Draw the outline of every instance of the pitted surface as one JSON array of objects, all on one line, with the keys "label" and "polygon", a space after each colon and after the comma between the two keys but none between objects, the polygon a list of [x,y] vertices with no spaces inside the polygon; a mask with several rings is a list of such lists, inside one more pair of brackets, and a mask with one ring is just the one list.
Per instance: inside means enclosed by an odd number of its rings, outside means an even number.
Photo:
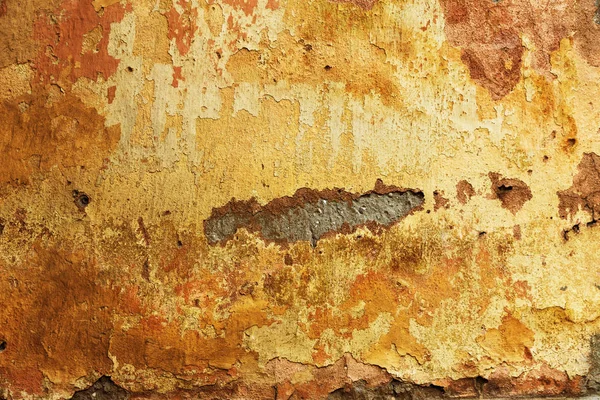
[{"label": "pitted surface", "polygon": [[370,224],[387,227],[398,221],[423,204],[424,200],[423,194],[419,192],[404,191],[382,194],[372,193],[349,200],[334,200],[320,199],[315,203],[307,203],[303,205],[285,209],[278,213],[261,210],[252,215],[245,213],[237,214],[233,212],[205,221],[205,230],[209,243],[217,243],[231,237],[239,228],[248,227],[257,231],[267,240],[292,242],[303,241],[310,241],[314,247],[320,238],[327,234],[344,230],[351,231],[357,227]]}]

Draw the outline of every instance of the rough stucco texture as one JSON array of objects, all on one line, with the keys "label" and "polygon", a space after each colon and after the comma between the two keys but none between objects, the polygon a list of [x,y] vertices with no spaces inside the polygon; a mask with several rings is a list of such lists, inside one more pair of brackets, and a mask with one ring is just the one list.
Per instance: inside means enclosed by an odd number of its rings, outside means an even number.
[{"label": "rough stucco texture", "polygon": [[0,397],[10,399],[108,399],[147,398],[310,399],[586,395],[600,389],[600,61],[600,14],[595,0],[336,0],[0,0]]}]

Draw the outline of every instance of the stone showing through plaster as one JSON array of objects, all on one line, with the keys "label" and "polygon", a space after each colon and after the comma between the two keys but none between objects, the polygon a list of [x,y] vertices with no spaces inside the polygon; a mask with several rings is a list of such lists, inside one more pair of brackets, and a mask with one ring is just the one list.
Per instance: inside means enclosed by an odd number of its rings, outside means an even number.
[{"label": "stone showing through plaster", "polygon": [[372,225],[387,227],[398,221],[423,204],[424,196],[422,192],[416,192],[400,190],[384,193],[370,193],[351,199],[338,199],[332,200],[321,198],[314,202],[310,202],[300,205],[284,208],[278,212],[273,212],[265,209],[253,213],[232,211],[220,216],[213,216],[205,222],[205,233],[209,243],[214,244],[231,238],[239,228],[245,227],[252,231],[258,231],[264,239],[280,242],[310,241],[312,246],[316,246],[318,240],[328,233],[342,231],[346,233],[352,231],[358,227]]},{"label": "stone showing through plaster", "polygon": [[92,386],[87,389],[75,392],[71,400],[127,400],[129,397],[129,393],[124,389],[115,384],[109,377],[103,376],[95,382]]},{"label": "stone showing through plaster", "polygon": [[440,399],[446,397],[442,388],[434,386],[421,386],[396,380],[394,380],[384,385],[370,386],[364,381],[359,381],[345,387],[336,390],[329,395],[326,400],[411,400]]}]

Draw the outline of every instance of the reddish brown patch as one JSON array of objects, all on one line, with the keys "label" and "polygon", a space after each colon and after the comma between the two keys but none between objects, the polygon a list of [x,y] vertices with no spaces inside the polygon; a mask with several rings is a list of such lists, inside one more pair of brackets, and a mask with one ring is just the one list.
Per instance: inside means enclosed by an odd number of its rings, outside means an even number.
[{"label": "reddish brown patch", "polygon": [[443,386],[444,390],[444,393],[451,397],[464,398],[472,398],[479,397],[481,392],[481,387],[485,380],[480,377],[475,378],[466,378],[455,380],[448,380],[439,382],[438,385]]},{"label": "reddish brown patch", "polygon": [[[112,23],[121,21],[125,14],[125,8],[119,4],[114,5],[104,8],[102,13],[97,14],[91,2],[82,2],[75,0],[63,0],[60,10],[52,14],[46,14],[39,18],[34,25],[34,37],[39,42],[41,47],[35,62],[35,67],[39,80],[45,83],[50,82],[64,82],[64,80],[74,82],[82,76],[96,81],[100,75],[106,80],[116,72],[119,61],[108,54],[108,47],[109,35]],[[97,36],[93,41],[93,49],[84,49],[84,42],[86,35]]]},{"label": "reddish brown patch", "polygon": [[507,367],[500,367],[490,376],[486,378],[481,377],[460,379],[455,381],[446,379],[436,383],[444,387],[444,392],[452,398],[469,398],[473,397],[482,398],[536,397],[559,396],[579,396],[585,393],[584,379],[580,376],[569,377],[565,372],[552,369],[544,365],[538,369],[526,373],[514,378]]},{"label": "reddish brown patch", "polygon": [[347,381],[347,376],[344,359],[342,358],[335,363],[324,368],[314,369],[312,372],[313,380],[308,382],[296,384],[295,392],[299,399],[314,399],[327,398],[327,395],[344,385]]},{"label": "reddish brown patch", "polygon": [[522,181],[518,179],[513,179],[501,178],[501,174],[489,172],[489,177],[492,182],[491,188],[492,192],[491,198],[500,200],[503,207],[509,210],[514,214],[522,208],[523,204],[532,198],[532,194],[530,188]]},{"label": "reddish brown patch", "polygon": [[456,184],[457,197],[458,201],[462,204],[466,204],[470,199],[470,198],[476,194],[474,188],[467,180],[462,180]]},{"label": "reddish brown patch", "polygon": [[178,3],[184,10],[181,15],[173,6],[165,15],[166,16],[169,28],[168,35],[169,40],[175,39],[176,45],[181,56],[185,56],[189,52],[193,38],[198,28],[196,21],[198,14],[198,10],[192,7],[192,2],[187,0],[179,0]]},{"label": "reddish brown patch", "polygon": [[569,22],[572,22],[571,28],[574,33],[573,39],[576,47],[591,65],[598,67],[600,66],[600,8],[598,2],[591,0],[574,2],[571,0],[565,10],[569,13]]},{"label": "reddish brown patch", "polygon": [[434,211],[436,211],[441,208],[449,208],[449,199],[445,198],[444,195],[443,191],[439,191],[435,190],[433,194],[434,194],[434,203],[435,201],[434,207]]},{"label": "reddish brown patch", "polygon": [[506,43],[502,43],[502,47],[499,51],[495,45],[483,45],[477,48],[468,48],[463,50],[462,59],[469,68],[471,78],[489,90],[493,99],[500,99],[509,93],[516,85],[520,78],[520,72],[521,58],[523,51],[519,37],[510,35]]},{"label": "reddish brown patch", "polygon": [[62,170],[83,167],[90,169],[101,169],[105,158],[117,145],[120,135],[119,125],[106,129],[104,119],[95,109],[86,107],[77,97],[66,95],[54,102],[49,102],[49,94],[39,93],[27,97],[21,98],[19,102],[0,104],[0,119],[4,122],[0,127],[0,149],[5,160],[0,165],[0,182],[27,183],[33,174],[47,171],[56,165]]},{"label": "reddish brown patch", "polygon": [[559,198],[559,214],[561,218],[573,217],[580,209],[588,212],[591,216],[593,222],[600,218],[600,157],[594,153],[585,153],[578,167],[578,172],[573,179],[573,183],[571,187],[563,191],[558,191],[557,194]]},{"label": "reddish brown patch", "polygon": [[181,80],[185,80],[182,74],[182,67],[180,66],[174,66],[173,69],[173,78],[172,85],[175,89],[176,88],[179,86],[179,81]]},{"label": "reddish brown patch", "polygon": [[241,10],[248,16],[252,15],[258,4],[258,0],[224,0],[223,2],[233,7],[237,10]]},{"label": "reddish brown patch", "polygon": [[520,68],[523,51],[519,34],[519,28],[516,22],[516,16],[511,8],[507,6],[510,0],[496,3],[467,0],[441,0],[446,17],[446,33],[453,44],[463,49],[462,59],[468,67],[472,78],[490,91],[491,96],[495,99],[502,98],[514,88],[520,79]]},{"label": "reddish brown patch", "polygon": [[7,13],[8,10],[7,5],[7,1],[5,0],[1,0],[0,3],[0,17],[4,17]]},{"label": "reddish brown patch", "polygon": [[266,6],[266,8],[272,10],[276,10],[280,8],[279,0],[268,0]]},{"label": "reddish brown patch", "polygon": [[531,289],[529,285],[526,281],[515,281],[512,286],[514,290],[514,292],[517,298],[530,299],[530,293]]},{"label": "reddish brown patch", "polygon": [[519,225],[515,225],[513,228],[513,236],[514,236],[516,240],[520,240],[522,237],[521,226]]},{"label": "reddish brown patch", "polygon": [[116,86],[112,86],[107,89],[107,96],[108,104],[112,104],[114,100],[116,93]]},{"label": "reddish brown patch", "polygon": [[488,379],[488,381],[483,387],[483,397],[501,397],[547,396],[576,396],[581,395],[585,392],[584,379],[580,376],[569,377],[564,371],[555,370],[544,365],[540,368],[524,374],[518,377],[512,377],[507,368],[503,367],[498,368]]},{"label": "reddish brown patch", "polygon": [[546,3],[532,2],[521,0],[485,1],[471,0],[441,0],[446,18],[445,30],[449,40],[453,45],[461,47],[463,52],[462,58],[469,69],[472,78],[488,90],[494,99],[500,99],[513,90],[520,79],[521,60],[524,49],[521,43],[521,36],[526,35],[533,41],[536,50],[533,55],[532,66],[551,79],[549,54],[559,48],[560,40],[575,31],[574,40],[586,58],[596,66],[600,60],[600,29],[594,22],[596,7],[593,1],[580,2],[573,0]]}]

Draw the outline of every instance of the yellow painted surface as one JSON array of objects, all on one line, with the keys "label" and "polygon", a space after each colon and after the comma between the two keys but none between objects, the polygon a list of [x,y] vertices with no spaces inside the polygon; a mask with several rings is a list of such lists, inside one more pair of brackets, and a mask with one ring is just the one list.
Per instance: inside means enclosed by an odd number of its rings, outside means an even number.
[{"label": "yellow painted surface", "polygon": [[[8,346],[0,355],[0,387],[11,399],[68,396],[106,374],[129,391],[167,393],[232,382],[247,387],[246,398],[260,398],[275,386],[296,388],[296,396],[319,399],[348,382],[364,379],[377,385],[392,377],[420,384],[447,385],[464,378],[500,376],[520,382],[526,394],[528,377],[554,379],[560,387],[576,387],[590,371],[590,338],[600,330],[600,230],[585,209],[561,219],[557,192],[571,188],[585,153],[600,153],[600,70],[583,55],[576,33],[567,33],[548,54],[550,70],[543,72],[533,64],[540,45],[525,32],[521,38],[524,49],[519,81],[504,97],[496,98],[470,75],[459,47],[447,40],[445,11],[436,0],[377,1],[372,8],[323,0],[82,1],[100,21],[79,32],[81,47],[66,46],[72,61],[41,63],[50,51],[39,37],[28,38],[38,48],[28,63],[16,57],[0,66],[1,146],[5,160],[0,168],[0,299],[0,337]],[[277,245],[241,228],[226,244],[208,245],[202,226],[213,210],[232,200],[256,198],[261,205],[299,190],[342,188],[355,194],[372,190],[377,178],[390,185],[421,190],[425,196],[424,208],[378,234],[366,228],[322,238],[314,248],[305,242]],[[513,213],[493,193],[490,173],[525,183],[532,197]],[[52,10],[58,21],[30,12],[31,26],[47,25],[54,30],[74,12],[63,4]],[[105,60],[119,60],[110,72],[89,75],[84,68],[110,64]],[[83,211],[74,204],[73,190],[87,194],[92,201]],[[475,193],[462,203],[456,186],[469,181]],[[435,207],[434,190],[448,200],[446,207]],[[12,18],[16,2],[8,0],[6,18]],[[580,223],[579,233],[562,233]],[[346,373],[335,369],[342,359]]]}]

